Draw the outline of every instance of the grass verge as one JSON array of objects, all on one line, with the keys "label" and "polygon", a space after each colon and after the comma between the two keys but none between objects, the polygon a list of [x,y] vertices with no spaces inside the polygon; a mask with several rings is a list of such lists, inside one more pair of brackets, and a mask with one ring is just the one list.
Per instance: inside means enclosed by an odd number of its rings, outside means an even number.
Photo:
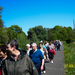
[{"label": "grass verge", "polygon": [[75,75],[75,44],[72,43],[68,44],[64,42],[64,59],[65,65],[64,63],[65,71],[65,75]]}]

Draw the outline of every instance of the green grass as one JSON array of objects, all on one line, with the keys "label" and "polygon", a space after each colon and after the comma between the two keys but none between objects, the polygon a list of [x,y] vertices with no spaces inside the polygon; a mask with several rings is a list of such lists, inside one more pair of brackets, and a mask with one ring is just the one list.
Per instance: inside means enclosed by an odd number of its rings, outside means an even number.
[{"label": "green grass", "polygon": [[64,64],[65,70],[65,75],[75,75],[75,44],[72,43],[68,44],[67,45],[64,41],[64,58],[65,66]]}]

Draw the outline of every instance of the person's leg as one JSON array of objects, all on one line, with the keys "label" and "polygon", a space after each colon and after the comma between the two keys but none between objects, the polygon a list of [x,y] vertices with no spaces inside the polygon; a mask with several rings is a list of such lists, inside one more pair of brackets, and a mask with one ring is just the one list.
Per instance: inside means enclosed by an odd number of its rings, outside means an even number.
[{"label": "person's leg", "polygon": [[53,63],[54,53],[51,53],[51,63]]},{"label": "person's leg", "polygon": [[49,54],[50,62],[51,62],[53,57],[52,56],[52,52],[49,52]]},{"label": "person's leg", "polygon": [[51,62],[51,52],[49,52],[49,58]]},{"label": "person's leg", "polygon": [[37,63],[39,64],[35,64],[37,70],[39,74],[40,75],[41,75],[41,68],[40,70],[41,66],[41,63]]},{"label": "person's leg", "polygon": [[46,69],[45,64],[44,62],[44,68],[43,73],[46,73]]},{"label": "person's leg", "polygon": [[61,49],[61,44],[59,49],[60,51]]},{"label": "person's leg", "polygon": [[57,46],[57,51],[59,48],[59,46]]},{"label": "person's leg", "polygon": [[57,50],[57,45],[55,45],[55,50]]}]

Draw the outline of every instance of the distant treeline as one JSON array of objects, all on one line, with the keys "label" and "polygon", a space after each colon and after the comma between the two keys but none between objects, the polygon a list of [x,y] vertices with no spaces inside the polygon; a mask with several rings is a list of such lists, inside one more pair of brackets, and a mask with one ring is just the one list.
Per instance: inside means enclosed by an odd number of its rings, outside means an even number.
[{"label": "distant treeline", "polygon": [[1,13],[3,9],[4,8],[0,7],[0,44],[2,44],[6,43],[10,40],[15,39],[17,39],[19,43],[19,47],[24,50],[25,50],[26,47],[25,47],[27,43],[34,42],[36,42],[38,45],[40,40],[41,42],[41,40],[44,41],[48,40],[46,41],[54,40],[52,41],[57,40],[72,42],[73,39],[74,41],[75,34],[74,29],[73,29],[70,27],[63,27],[58,25],[53,28],[43,28],[43,26],[39,25],[40,26],[36,26],[32,28],[29,28],[28,35],[25,34],[22,30],[22,28],[17,25],[11,25],[11,27],[6,28],[3,23],[3,19],[2,21],[1,16],[2,16]]}]

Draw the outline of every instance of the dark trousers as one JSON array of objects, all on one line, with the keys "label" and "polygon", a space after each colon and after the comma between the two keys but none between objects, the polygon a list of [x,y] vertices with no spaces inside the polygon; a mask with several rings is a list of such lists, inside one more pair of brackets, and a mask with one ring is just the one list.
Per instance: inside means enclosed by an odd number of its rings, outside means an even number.
[{"label": "dark trousers", "polygon": [[39,74],[40,75],[41,75],[41,63],[36,63],[38,64],[35,64],[37,70]]},{"label": "dark trousers", "polygon": [[53,59],[54,55],[54,53],[50,52],[49,53],[49,59]]}]

